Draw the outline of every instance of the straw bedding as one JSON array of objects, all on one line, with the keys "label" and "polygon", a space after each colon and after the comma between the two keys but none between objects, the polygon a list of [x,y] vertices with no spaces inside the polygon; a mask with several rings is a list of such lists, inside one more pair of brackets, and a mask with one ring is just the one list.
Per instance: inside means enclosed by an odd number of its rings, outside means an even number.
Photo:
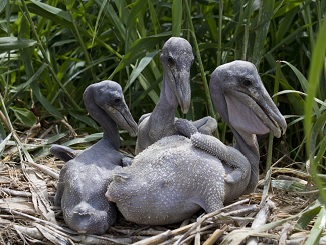
[{"label": "straw bedding", "polygon": [[[202,244],[206,245],[215,244],[302,244],[310,234],[314,220],[303,230],[297,224],[303,210],[316,200],[318,193],[313,191],[300,192],[296,189],[284,191],[277,187],[277,183],[287,181],[291,178],[295,178],[305,186],[307,182],[303,173],[289,169],[284,174],[284,168],[273,168],[261,181],[255,193],[242,197],[219,211],[207,214],[201,213],[182,223],[168,226],[143,226],[128,222],[120,215],[115,225],[110,228],[104,236],[87,235],[79,235],[67,227],[64,222],[59,208],[54,206],[52,202],[56,187],[56,183],[62,162],[55,159],[49,155],[41,158],[31,157],[24,146],[18,144],[18,148],[14,146],[7,146],[3,152],[0,167],[0,244]],[[37,144],[38,140],[29,139],[29,144]],[[326,244],[323,236],[319,244]]]}]

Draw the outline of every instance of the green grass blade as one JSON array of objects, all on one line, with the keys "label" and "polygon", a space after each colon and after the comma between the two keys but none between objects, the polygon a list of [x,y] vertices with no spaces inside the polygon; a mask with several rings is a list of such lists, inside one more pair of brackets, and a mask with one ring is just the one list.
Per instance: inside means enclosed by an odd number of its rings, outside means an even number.
[{"label": "green grass blade", "polygon": [[6,6],[9,1],[10,0],[3,0],[1,1],[0,2],[0,13],[4,10]]},{"label": "green grass blade", "polygon": [[[65,18],[61,18],[53,13],[52,12],[54,11],[48,11],[47,8],[42,5],[41,4],[42,7],[33,3],[29,3],[28,5],[28,9],[30,12],[48,19],[60,24],[61,25],[68,28],[73,29],[73,24],[69,16],[69,19]],[[114,54],[120,59],[122,58],[120,54],[113,48],[112,47],[97,36],[95,36],[95,41],[102,46],[107,49],[112,53]],[[78,25],[78,29],[81,34],[85,36],[90,38],[94,38],[93,31],[89,32],[83,28],[79,26]],[[69,15],[67,12],[63,16]],[[61,9],[57,10],[55,11],[61,11],[59,10]]]},{"label": "green grass blade", "polygon": [[[277,8],[277,11],[273,17],[275,18],[278,17],[286,15],[289,11],[295,8],[301,4],[301,3],[305,1],[303,0],[298,0],[300,1],[294,0],[296,1],[286,1],[283,5],[282,7]],[[282,4],[282,2],[278,2],[277,4]]]},{"label": "green grass blade", "polygon": [[29,85],[35,81],[37,81],[43,72],[45,70],[46,66],[44,63],[32,76],[32,77],[28,79],[29,80],[24,83],[22,83],[17,86],[11,88],[11,93],[13,93],[13,95],[9,98],[8,103],[11,103],[20,93],[24,91],[31,86]]},{"label": "green grass blade", "polygon": [[[104,6],[103,12],[108,20],[110,21],[111,25],[113,25],[117,30],[117,34],[119,34],[119,38],[121,42],[125,43],[126,39],[126,29],[123,23],[120,19],[116,12],[111,3],[109,3]],[[102,6],[103,2],[103,1],[98,0],[94,1],[100,6]]]},{"label": "green grass blade", "polygon": [[143,78],[142,74],[140,74],[139,79],[140,79],[140,83],[142,87],[144,90],[141,95],[136,98],[129,107],[130,109],[131,110],[135,108],[140,107],[142,106],[142,102],[147,95],[150,97],[152,102],[154,102],[155,105],[159,99],[159,94],[156,93],[154,89],[159,86],[159,85],[161,82],[163,77],[162,75],[155,80],[154,82],[148,83],[143,81],[144,78]]},{"label": "green grass blade", "polygon": [[31,127],[36,124],[37,120],[36,116],[29,110],[25,108],[19,108],[12,106],[10,108],[14,113],[17,119],[24,125],[28,127]]},{"label": "green grass blade", "polygon": [[151,18],[152,24],[152,28],[155,34],[157,34],[161,32],[161,28],[159,20],[153,4],[153,1],[151,0],[146,1],[148,2],[149,11]]},{"label": "green grass blade", "polygon": [[155,51],[148,54],[143,58],[140,61],[137,67],[133,70],[131,74],[128,82],[124,88],[124,93],[130,87],[140,74],[147,66],[160,51]]},{"label": "green grass blade", "polygon": [[99,128],[97,123],[88,115],[86,113],[84,114],[77,113],[72,110],[68,110],[70,115],[77,119],[78,121],[83,122],[87,125],[88,125],[93,128],[97,129]]},{"label": "green grass blade", "polygon": [[[285,38],[291,27],[293,22],[293,17],[294,19],[297,14],[297,12],[296,10],[292,10],[292,11],[288,13],[281,19],[280,24],[276,33],[276,39],[275,43],[279,43]],[[275,18],[275,15],[274,16]]]},{"label": "green grass blade", "polygon": [[53,19],[62,24],[66,26],[71,26],[72,24],[72,20],[68,12],[67,12],[63,10],[49,5],[41,2],[39,1],[31,0],[31,3],[28,4],[28,9],[32,11],[34,13],[39,14],[49,19]]},{"label": "green grass blade", "polygon": [[[319,31],[314,50],[313,49],[312,55],[308,78],[309,84],[308,83],[306,102],[305,106],[304,131],[308,139],[310,139],[311,135],[312,125],[312,110],[314,102],[314,98],[319,84],[320,79],[320,75],[322,70],[325,59],[326,45],[326,21],[324,21]],[[311,164],[311,174],[315,181],[317,185],[320,192],[321,197],[325,205],[326,203],[326,195],[323,190],[323,186],[320,181],[317,174],[317,162],[314,161],[313,157],[311,150],[310,140],[307,140],[306,143],[306,151],[309,157]]]},{"label": "green grass blade", "polygon": [[219,1],[219,11],[218,28],[218,47],[217,60],[216,65],[218,66],[222,64],[222,49],[221,51],[222,43],[222,34],[223,16],[223,1]]},{"label": "green grass blade", "polygon": [[251,16],[254,10],[252,9],[253,1],[254,0],[249,0],[246,9],[246,11],[242,12],[242,4],[238,7],[240,7],[239,16],[239,22],[237,25],[237,30],[241,29],[240,23],[245,21],[244,26],[244,34],[242,44],[242,50],[241,59],[246,60],[248,60],[247,54],[248,52],[249,41],[250,35],[249,35],[251,23]]},{"label": "green grass blade", "polygon": [[[326,137],[324,134],[322,139],[323,140],[321,140],[319,145],[319,149],[314,160],[316,161],[314,162],[318,164],[320,163],[324,160],[322,159],[325,158],[326,146]],[[318,176],[321,176],[321,174],[318,174]],[[325,123],[324,124],[325,126]]]},{"label": "green grass blade", "polygon": [[321,209],[321,205],[319,201],[317,200],[306,209],[307,210],[302,211],[302,213],[298,221],[297,220],[297,224],[301,229],[305,229],[307,226],[320,211]]},{"label": "green grass blade", "polygon": [[135,20],[137,20],[137,16],[146,8],[147,2],[147,1],[142,0],[138,0],[134,2],[131,10],[128,16],[127,23],[127,32],[129,33],[134,29],[135,24]]},{"label": "green grass blade", "polygon": [[[216,117],[213,106],[209,90],[208,83],[206,78],[205,69],[204,69],[197,41],[191,15],[190,9],[188,3],[188,1],[185,1],[185,5],[187,16],[188,23],[190,27],[191,34],[193,38],[194,46],[196,57],[198,61],[200,72],[202,80],[202,85],[203,83],[206,99],[206,101],[208,108],[209,115],[214,118]],[[216,132],[217,134],[219,133],[217,132]],[[216,135],[217,137],[219,136],[217,135]]]},{"label": "green grass blade", "polygon": [[[214,17],[214,12],[213,12],[215,5],[216,4],[209,4],[203,8],[204,14],[203,18],[204,17],[207,23],[207,24],[211,39],[212,42],[217,43],[218,43],[221,29],[218,28]],[[223,11],[223,3],[222,0],[219,4],[219,16],[222,17],[223,13],[222,11],[220,15],[220,10]],[[219,25],[220,26],[221,26],[220,22]],[[220,20],[220,19],[221,18],[217,19]]]},{"label": "green grass blade", "polygon": [[294,66],[289,62],[285,61],[280,61],[283,63],[284,63],[289,66],[296,75],[301,85],[302,90],[306,93],[307,92],[308,82],[308,81],[300,71]]},{"label": "green grass blade", "polygon": [[182,1],[184,0],[174,0],[172,6],[172,36],[179,37],[181,33],[182,19]]},{"label": "green grass blade", "polygon": [[20,39],[16,37],[0,37],[0,53],[15,50],[26,48],[34,46],[37,42],[35,40],[25,39]]},{"label": "green grass blade", "polygon": [[77,138],[66,142],[61,145],[67,146],[71,146],[77,144],[84,144],[89,142],[96,141],[102,138],[103,137],[103,133],[93,133],[95,134],[91,134],[86,136],[82,138]]},{"label": "green grass blade", "polygon": [[[314,152],[317,146],[317,140],[320,135],[320,138],[325,137],[326,139],[326,137],[323,132],[326,122],[326,110],[324,110],[321,114],[316,120],[313,126],[311,133],[311,147],[310,152]],[[319,161],[317,160],[316,160],[317,162]]]},{"label": "green grass blade", "polygon": [[148,81],[146,77],[145,77],[140,74],[139,79],[139,81],[142,87],[145,91],[148,91],[148,94],[151,99],[155,105],[158,102],[159,98],[159,94],[158,94],[153,90],[152,81]]},{"label": "green grass blade", "polygon": [[[285,90],[278,92],[276,95],[286,94],[289,93],[299,94],[307,97],[308,95],[306,93],[296,90]],[[313,98],[314,101],[322,106],[326,107],[324,106],[326,106],[326,102],[320,100],[316,98]],[[318,112],[325,110],[323,109],[318,109]],[[317,115],[315,114],[317,113],[313,114],[313,115]]]},{"label": "green grass blade", "polygon": [[[286,64],[290,67],[297,77],[299,81],[304,92],[307,92],[308,82],[308,81],[300,71],[294,66],[288,62],[284,61],[281,61]],[[312,105],[315,113],[319,114],[319,110],[317,105],[315,104],[317,103],[313,103]]]},{"label": "green grass blade", "polygon": [[[23,86],[18,88],[20,89],[30,87],[34,96],[38,99],[38,100],[45,108],[50,114],[55,116],[58,118],[62,119],[64,118],[62,114],[47,100],[41,92],[39,84],[37,83],[41,75],[45,70],[45,68],[49,66],[45,64],[44,64],[35,72],[30,62],[31,58],[30,50],[28,49],[22,49],[21,51],[20,49],[21,58],[24,65],[26,71],[27,77],[30,77],[28,81],[27,82],[22,84]],[[19,95],[20,94],[16,94],[14,97]]]},{"label": "green grass blade", "polygon": [[305,242],[306,245],[313,245],[311,244],[318,245],[319,243],[319,241],[322,233],[325,229],[326,223],[326,211],[325,206],[322,206],[319,213],[318,212],[317,218],[313,227],[308,238]]},{"label": "green grass blade", "polygon": [[[273,101],[276,105],[277,103],[277,94],[279,90],[280,79],[281,69],[280,62],[276,62],[276,70],[274,88],[274,92],[272,93],[276,96],[273,96]],[[271,133],[269,134],[268,147],[268,153],[266,163],[266,171],[269,170],[272,164],[273,150],[273,141],[274,137],[273,133]]]},{"label": "green grass blade", "polygon": [[[10,139],[11,139],[12,133],[9,133],[6,137],[6,138],[1,141],[0,146],[0,156],[1,156],[5,147]],[[1,163],[2,165],[2,162]]]},{"label": "green grass blade", "polygon": [[261,8],[259,8],[259,21],[258,26],[259,26],[256,32],[256,37],[254,45],[254,49],[252,57],[252,63],[254,63],[257,67],[260,62],[264,54],[265,44],[266,39],[269,29],[270,22],[274,13],[274,1],[272,0],[266,0],[261,2],[262,4]]},{"label": "green grass blade", "polygon": [[118,72],[127,66],[131,64],[141,57],[147,52],[153,48],[157,43],[162,41],[166,39],[167,37],[171,35],[171,33],[169,32],[165,32],[160,34],[140,39],[139,39],[133,43],[133,44],[127,52],[123,57],[119,64],[110,76],[109,79],[113,79],[113,76]]},{"label": "green grass blade", "polygon": [[64,117],[57,109],[57,108],[52,105],[44,96],[41,92],[39,85],[35,82],[32,82],[31,84],[31,88],[34,95],[38,100],[45,108],[50,114],[60,119],[63,119]]},{"label": "green grass blade", "polygon": [[36,39],[41,52],[43,56],[44,61],[48,66],[48,68],[51,74],[56,82],[60,87],[70,101],[73,107],[77,110],[81,111],[80,107],[77,104],[74,100],[70,95],[66,89],[58,79],[56,74],[47,57],[47,54],[43,46],[43,42],[41,41],[37,31],[31,18],[29,11],[25,2],[25,0],[22,1],[25,16],[27,19],[31,27],[31,29]]},{"label": "green grass blade", "polygon": [[92,45],[93,47],[94,43],[95,38],[97,35],[98,28],[100,20],[103,18],[102,13],[104,8],[107,3],[107,0],[104,0],[101,5],[99,13],[97,17],[94,29],[94,32],[92,41]]},{"label": "green grass blade", "polygon": [[292,32],[286,36],[281,40],[280,41],[275,43],[275,46],[270,48],[270,50],[266,52],[265,56],[269,54],[274,52],[279,49],[285,45],[289,45],[294,42],[293,41],[298,35],[299,34],[305,31],[311,24],[307,24],[307,25],[300,26],[300,27]]}]

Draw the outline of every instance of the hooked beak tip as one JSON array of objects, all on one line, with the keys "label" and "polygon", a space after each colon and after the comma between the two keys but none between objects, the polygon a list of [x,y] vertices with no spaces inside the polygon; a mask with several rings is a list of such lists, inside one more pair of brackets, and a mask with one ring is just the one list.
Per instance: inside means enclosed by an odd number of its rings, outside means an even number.
[{"label": "hooked beak tip", "polygon": [[185,114],[189,111],[191,101],[191,97],[190,93],[188,94],[189,93],[184,93],[180,96],[179,101],[179,103],[182,113]]},{"label": "hooked beak tip", "polygon": [[281,123],[283,124],[278,124],[277,131],[274,132],[275,137],[279,138],[286,133],[287,125],[286,123]]},{"label": "hooked beak tip", "polygon": [[185,105],[187,104],[183,104],[182,106],[181,104],[181,110],[183,114],[186,114],[189,110],[189,104]]},{"label": "hooked beak tip", "polygon": [[282,127],[282,135],[285,135],[287,127],[286,125]]},{"label": "hooked beak tip", "polygon": [[281,131],[281,135],[284,135],[286,133],[287,125],[285,118],[282,116],[282,120],[283,119],[279,125]]}]

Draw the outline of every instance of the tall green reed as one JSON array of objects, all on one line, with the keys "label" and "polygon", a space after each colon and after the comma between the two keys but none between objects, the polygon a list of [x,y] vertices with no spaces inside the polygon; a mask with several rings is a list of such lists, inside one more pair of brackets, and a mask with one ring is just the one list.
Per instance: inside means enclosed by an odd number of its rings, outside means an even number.
[{"label": "tall green reed", "polygon": [[[8,89],[2,89],[6,106],[14,103],[18,109],[36,107],[39,111],[38,120],[45,119],[51,122],[62,118],[81,132],[97,132],[96,124],[86,116],[81,96],[85,88],[91,83],[109,78],[117,81],[123,86],[127,102],[136,120],[143,114],[152,111],[158,99],[162,77],[162,69],[159,59],[159,52],[165,40],[172,36],[184,36],[193,44],[196,60],[192,68],[192,108],[186,117],[194,120],[207,115],[214,115],[208,88],[210,74],[218,65],[237,59],[245,59],[255,63],[270,94],[275,94],[275,76],[279,77],[279,90],[305,91],[305,86],[289,64],[298,69],[305,78],[308,74],[309,65],[318,27],[324,18],[325,1],[251,1],[218,2],[208,1],[125,1],[90,1],[86,3],[82,1],[32,1],[14,2],[12,6],[6,5],[0,15],[6,19],[6,28],[1,28],[0,51],[2,55],[0,61],[0,69],[6,71],[1,78],[1,84],[8,84]],[[299,93],[284,93],[278,95],[276,101],[282,113],[288,116],[289,129],[286,138],[291,158],[301,161],[306,160],[306,152],[297,146],[304,142],[305,134],[303,128],[303,111],[304,99]],[[231,135],[224,123],[219,120],[219,130],[221,139],[231,142]],[[325,99],[325,94],[321,88],[325,83],[322,78],[317,94],[320,100]],[[278,60],[285,61],[279,64],[280,75],[275,75]],[[31,32],[20,30],[21,23]],[[10,109],[9,113],[12,117],[15,113]],[[60,125],[61,130],[65,130],[65,125]],[[10,42],[1,42],[8,38]],[[19,122],[24,123],[22,117]]]}]

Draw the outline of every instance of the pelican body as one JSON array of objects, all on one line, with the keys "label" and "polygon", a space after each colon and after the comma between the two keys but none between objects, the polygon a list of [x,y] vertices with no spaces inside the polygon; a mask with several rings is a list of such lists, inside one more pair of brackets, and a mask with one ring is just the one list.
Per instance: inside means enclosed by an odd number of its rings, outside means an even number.
[{"label": "pelican body", "polygon": [[[258,168],[259,154],[256,134],[265,134],[271,131],[278,138],[286,128],[286,121],[271,99],[263,85],[257,70],[252,63],[244,61],[235,61],[220,66],[212,73],[210,84],[210,90],[214,106],[226,123],[231,127],[236,139],[236,147],[231,149],[212,136],[190,131],[183,136],[169,136],[158,141],[137,155],[130,166],[117,171],[110,180],[106,196],[111,201],[116,203],[118,208],[126,219],[135,223],[151,225],[161,225],[180,222],[196,213],[200,209],[210,212],[220,209],[224,203],[228,203],[245,193],[253,192],[258,182]],[[182,132],[187,131],[187,123],[182,121],[177,125]],[[231,177],[231,181],[226,181],[225,175]]]},{"label": "pelican body", "polygon": [[85,91],[84,96],[84,103],[91,116],[100,123],[104,131],[102,139],[92,146],[79,153],[72,159],[67,161],[61,170],[54,201],[55,205],[61,206],[62,211],[65,222],[70,228],[82,234],[95,234],[99,235],[105,233],[109,226],[113,224],[116,218],[117,212],[115,204],[110,202],[105,198],[105,194],[108,184],[109,179],[115,170],[122,168],[122,161],[124,157],[119,151],[120,143],[118,125],[128,131],[131,136],[136,136],[137,132],[137,125],[132,117],[124,99],[120,85],[112,81],[106,80],[89,86]]},{"label": "pelican body", "polygon": [[[194,60],[191,44],[186,40],[180,37],[172,37],[166,41],[162,49],[160,60],[163,67],[163,76],[162,87],[159,100],[152,113],[149,113],[142,116],[139,121],[139,129],[135,152],[137,154],[139,153],[160,139],[166,137],[179,134],[175,127],[175,114],[179,105],[183,114],[187,113],[189,109],[191,100],[190,77],[190,69]],[[216,120],[211,117],[206,117],[191,123],[193,123],[200,132],[207,134],[211,134],[216,129],[217,125]]]}]

